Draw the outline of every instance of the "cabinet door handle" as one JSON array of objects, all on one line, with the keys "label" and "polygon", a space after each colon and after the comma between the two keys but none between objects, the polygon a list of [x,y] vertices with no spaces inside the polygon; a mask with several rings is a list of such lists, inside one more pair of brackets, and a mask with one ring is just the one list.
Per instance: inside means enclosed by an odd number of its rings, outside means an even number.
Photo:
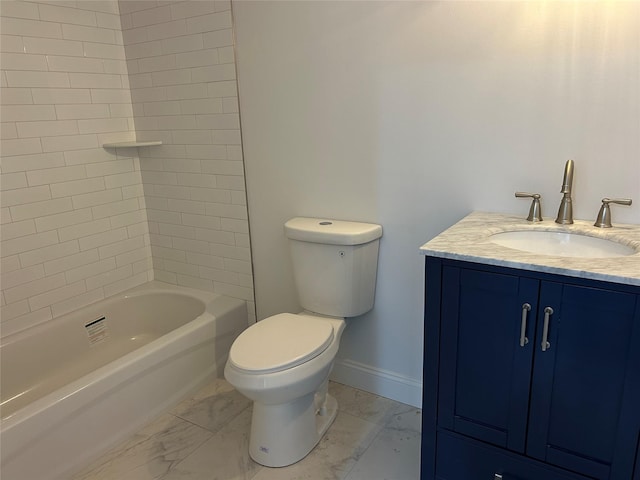
[{"label": "cabinet door handle", "polygon": [[541,346],[541,350],[544,352],[550,347],[550,343],[548,341],[549,323],[550,317],[554,312],[553,307],[545,307],[544,312],[545,313],[543,326],[543,330]]},{"label": "cabinet door handle", "polygon": [[531,309],[531,305],[528,303],[524,303],[522,306],[521,329],[520,327],[520,346],[523,347],[528,343],[528,339],[526,336],[527,319],[528,313]]}]

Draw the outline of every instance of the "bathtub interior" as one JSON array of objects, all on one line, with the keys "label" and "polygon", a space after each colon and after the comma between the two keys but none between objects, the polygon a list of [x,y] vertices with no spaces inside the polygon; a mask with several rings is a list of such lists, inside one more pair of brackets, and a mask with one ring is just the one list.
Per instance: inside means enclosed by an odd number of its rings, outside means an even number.
[{"label": "bathtub interior", "polygon": [[[172,300],[174,306],[179,299],[169,296],[176,293],[200,299],[201,305],[188,316],[197,315],[205,305],[204,313],[148,343],[36,400],[3,419],[0,431],[0,468],[3,478],[37,478],[43,480],[58,480],[67,479],[95,458],[192,393],[214,377],[221,377],[231,344],[248,324],[246,302],[225,296],[153,282],[142,285],[125,295],[133,297],[141,290],[153,299],[147,319],[157,327],[159,322],[153,312],[167,313],[167,305],[160,303],[157,293]],[[123,330],[125,336],[138,334],[139,329]],[[85,316],[89,307],[72,315]],[[95,307],[103,310],[108,301],[103,301]],[[160,333],[149,327],[150,334],[156,337]],[[19,338],[25,339],[29,335],[24,332]],[[125,317],[125,323],[132,323],[129,317]],[[14,342],[4,342],[7,347]]]},{"label": "bathtub interior", "polygon": [[[202,300],[179,293],[164,292],[128,295],[108,300],[56,319],[36,327],[10,336],[2,340],[0,370],[2,402],[1,406],[2,418],[6,418],[30,403],[81,377],[193,320],[206,311],[206,305]],[[97,324],[100,330],[94,330]]]}]

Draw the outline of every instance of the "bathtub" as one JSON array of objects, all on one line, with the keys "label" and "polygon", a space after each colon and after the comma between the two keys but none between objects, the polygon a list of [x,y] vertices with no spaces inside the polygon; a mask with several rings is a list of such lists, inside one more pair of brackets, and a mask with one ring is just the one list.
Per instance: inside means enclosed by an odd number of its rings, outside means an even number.
[{"label": "bathtub", "polygon": [[246,304],[242,301],[214,294],[154,281],[40,325],[4,338],[0,344],[1,392],[2,397],[0,433],[0,473],[3,480],[58,479],[67,477],[114,444],[130,435],[153,417],[166,410],[216,375],[221,376],[232,341],[247,325]]}]

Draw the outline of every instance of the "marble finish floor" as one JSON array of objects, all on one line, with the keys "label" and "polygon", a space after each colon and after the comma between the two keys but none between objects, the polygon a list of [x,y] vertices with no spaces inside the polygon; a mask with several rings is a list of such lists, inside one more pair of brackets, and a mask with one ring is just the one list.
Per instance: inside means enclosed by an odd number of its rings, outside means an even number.
[{"label": "marble finish floor", "polygon": [[415,480],[419,477],[421,410],[346,386],[331,382],[328,390],[338,400],[339,412],[333,424],[315,449],[305,458],[292,466],[280,468],[266,468],[252,461],[248,454],[248,439],[251,416],[251,402],[236,391],[223,379],[216,379],[189,398],[139,431],[130,438],[96,460],[85,469],[74,476],[72,480],[300,480]]}]

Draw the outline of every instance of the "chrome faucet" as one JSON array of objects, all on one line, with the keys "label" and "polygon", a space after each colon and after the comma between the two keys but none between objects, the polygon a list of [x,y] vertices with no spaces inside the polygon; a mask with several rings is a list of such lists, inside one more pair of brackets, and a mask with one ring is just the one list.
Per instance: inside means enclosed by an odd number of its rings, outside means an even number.
[{"label": "chrome faucet", "polygon": [[540,202],[541,195],[536,193],[519,192],[515,192],[515,197],[522,198],[533,198],[530,208],[528,216],[525,220],[532,222],[539,222],[543,221]]},{"label": "chrome faucet", "polygon": [[617,199],[603,198],[601,207],[596,220],[594,226],[601,228],[612,228],[611,217],[610,203],[625,205],[632,205],[632,199]]},{"label": "chrome faucet", "polygon": [[563,181],[561,192],[563,195],[555,222],[561,224],[573,224],[573,220],[572,201],[571,197],[572,189],[574,165],[573,160],[568,160],[565,165]]}]

